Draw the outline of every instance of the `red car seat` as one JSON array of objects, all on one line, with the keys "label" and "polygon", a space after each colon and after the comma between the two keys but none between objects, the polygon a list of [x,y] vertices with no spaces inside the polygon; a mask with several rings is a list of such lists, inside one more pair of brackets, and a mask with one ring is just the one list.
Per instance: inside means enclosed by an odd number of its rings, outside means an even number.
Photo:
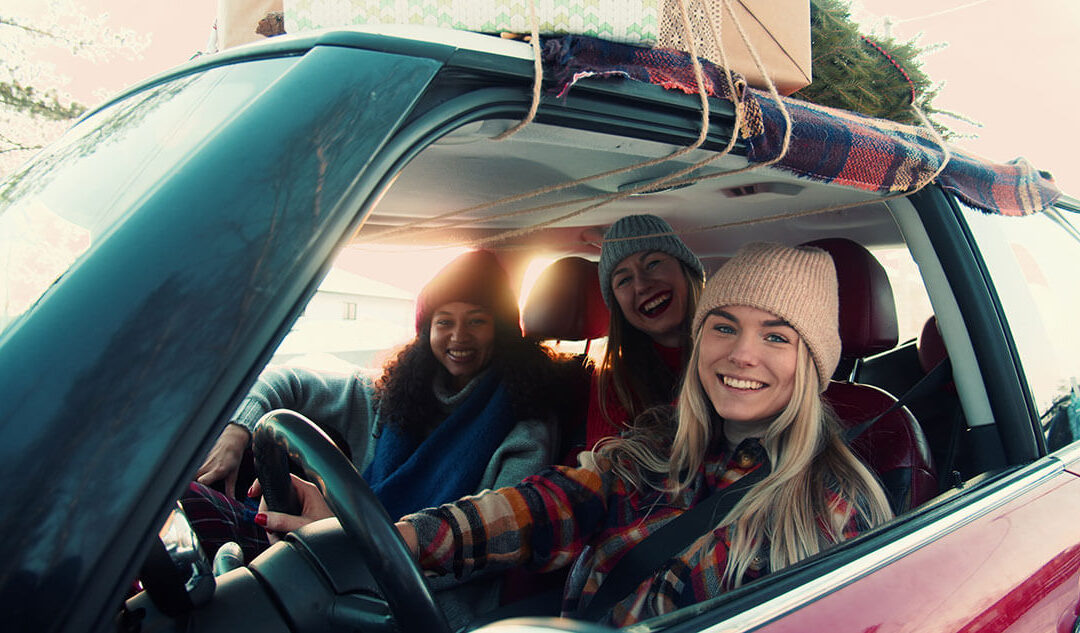
[{"label": "red car seat", "polygon": [[523,332],[527,336],[547,340],[570,341],[586,341],[585,351],[577,358],[584,369],[581,384],[573,386],[572,393],[563,394],[567,412],[562,415],[560,463],[577,463],[569,458],[574,448],[584,443],[589,393],[589,378],[593,369],[588,358],[589,342],[607,336],[609,312],[603,300],[598,280],[598,263],[577,256],[569,256],[557,260],[544,269],[529,293],[522,311]]},{"label": "red car seat", "polygon": [[[839,326],[842,345],[841,366],[851,367],[855,360],[894,348],[898,341],[898,327],[894,300],[886,272],[873,255],[858,243],[846,239],[832,238],[806,243],[830,252],[836,265],[839,285]],[[883,416],[852,442],[852,449],[878,476],[886,489],[894,511],[898,513],[911,509],[936,496],[938,489],[937,477],[927,440],[911,412],[902,406]],[[848,381],[847,374],[838,373],[844,380],[833,380],[824,395],[845,427],[849,428],[880,415],[896,402],[896,397],[877,387]]]},{"label": "red car seat", "polygon": [[[577,463],[569,457],[576,452],[575,448],[584,443],[591,368],[587,354],[590,341],[607,336],[609,312],[603,300],[599,284],[598,263],[581,257],[571,256],[557,260],[544,269],[529,292],[522,310],[522,328],[525,335],[543,340],[586,341],[585,351],[578,359],[585,370],[581,375],[581,381],[568,392],[560,395],[566,405],[560,428],[561,448],[557,454],[560,463]],[[503,605],[528,599],[540,601],[539,613],[557,613],[561,591],[568,569],[560,572],[540,574],[519,568],[506,572],[500,598]],[[551,606],[545,603],[548,596],[554,596]]]},{"label": "red car seat", "polygon": [[525,335],[549,340],[588,341],[606,336],[609,322],[609,312],[603,300],[598,277],[598,263],[580,257],[570,256],[557,260],[545,268],[535,283],[527,298],[522,314],[522,322]]}]

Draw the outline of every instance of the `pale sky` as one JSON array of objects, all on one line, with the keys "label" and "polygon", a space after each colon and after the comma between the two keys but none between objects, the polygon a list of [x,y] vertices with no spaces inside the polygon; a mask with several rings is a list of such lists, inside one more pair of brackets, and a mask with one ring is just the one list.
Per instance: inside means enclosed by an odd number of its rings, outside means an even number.
[{"label": "pale sky", "polygon": [[[946,83],[935,102],[938,107],[959,112],[984,124],[980,130],[956,122],[955,127],[978,134],[978,139],[961,141],[957,144],[990,160],[1005,161],[1022,155],[1038,168],[1050,171],[1064,190],[1080,196],[1080,172],[1072,158],[1080,138],[1076,130],[1075,104],[1080,100],[1080,74],[1074,48],[1080,35],[1080,2],[1074,0],[880,0],[855,0],[852,13],[865,24],[881,26],[884,17],[891,17],[893,35],[904,40],[921,34],[921,45],[945,42],[949,46],[926,57],[924,66],[932,79]],[[58,55],[55,60],[61,72],[73,78],[67,90],[89,106],[100,100],[97,94],[115,92],[134,82],[187,60],[206,43],[216,11],[216,0],[186,0],[182,2],[155,0],[80,0],[92,15],[107,11],[115,28],[128,27],[153,37],[141,61],[114,60],[107,64],[95,65]],[[43,0],[4,0],[8,7],[37,6]]]},{"label": "pale sky", "polygon": [[[905,40],[921,34],[920,44],[948,43],[948,48],[928,55],[923,65],[931,78],[946,84],[934,103],[941,109],[956,111],[982,123],[985,127],[973,130],[980,138],[956,143],[962,147],[994,161],[1006,161],[1022,155],[1042,170],[1051,171],[1062,190],[1080,197],[1080,169],[1075,158],[1079,142],[1077,107],[1080,100],[1080,66],[1075,49],[1080,35],[1080,2],[1074,0],[922,0],[857,0],[853,14],[865,24],[880,23],[885,16],[893,16],[893,36]],[[959,122],[955,127],[965,129]]]}]

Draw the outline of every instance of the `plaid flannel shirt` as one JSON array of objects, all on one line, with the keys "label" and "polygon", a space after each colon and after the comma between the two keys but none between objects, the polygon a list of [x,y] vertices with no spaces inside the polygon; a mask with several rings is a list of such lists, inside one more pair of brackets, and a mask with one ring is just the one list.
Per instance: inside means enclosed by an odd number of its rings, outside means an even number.
[{"label": "plaid flannel shirt", "polygon": [[[760,466],[765,453],[756,440],[747,440],[733,452],[711,450],[690,487],[677,495],[651,491],[639,492],[627,489],[606,464],[591,453],[582,453],[580,468],[556,466],[513,487],[486,492],[403,518],[415,528],[420,546],[420,564],[428,572],[466,577],[478,573],[489,573],[523,565],[539,571],[555,570],[577,561],[564,588],[563,615],[573,616],[585,607],[614,565],[635,545],[715,491],[726,487]],[[613,607],[605,622],[623,626],[715,596],[727,589],[722,581],[730,542],[726,527],[703,535]],[[847,539],[859,533],[852,506],[833,492],[828,505],[846,527],[843,533]],[[767,574],[767,561],[759,555],[743,581]]]}]

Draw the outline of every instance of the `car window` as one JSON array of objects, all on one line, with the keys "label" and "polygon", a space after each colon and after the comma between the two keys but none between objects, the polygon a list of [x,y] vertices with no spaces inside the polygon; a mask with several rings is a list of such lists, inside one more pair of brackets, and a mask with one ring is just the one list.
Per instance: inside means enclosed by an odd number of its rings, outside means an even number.
[{"label": "car window", "polygon": [[888,276],[893,293],[897,312],[898,340],[902,342],[917,338],[927,320],[933,312],[920,271],[906,246],[897,247],[878,247],[869,249],[885,270]]},{"label": "car window", "polygon": [[183,157],[189,154],[264,87],[296,61],[288,58],[215,68],[155,85],[107,107],[104,111],[76,125],[25,168],[0,185],[0,258],[5,264],[0,279],[0,330],[22,314],[106,232],[139,202],[137,198],[184,162]]},{"label": "car window", "polygon": [[402,346],[414,338],[415,300],[420,290],[433,274],[467,249],[459,247],[439,248],[405,245],[384,247],[370,246],[345,247],[271,359],[270,365],[302,366],[311,369],[348,373],[357,370],[377,376],[386,361]]},{"label": "car window", "polygon": [[1076,337],[1075,322],[1080,310],[1076,263],[1080,258],[1080,233],[1054,210],[1020,218],[989,215],[970,208],[964,208],[969,224],[989,269],[1011,330],[1050,450],[1055,450],[1080,438],[1080,337]]}]

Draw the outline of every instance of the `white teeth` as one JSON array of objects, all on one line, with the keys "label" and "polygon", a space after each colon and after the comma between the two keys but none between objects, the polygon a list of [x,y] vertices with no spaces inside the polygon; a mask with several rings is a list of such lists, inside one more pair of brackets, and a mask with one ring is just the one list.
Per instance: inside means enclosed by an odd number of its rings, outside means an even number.
[{"label": "white teeth", "polygon": [[448,350],[447,353],[452,359],[460,361],[469,359],[475,355],[475,350]]},{"label": "white teeth", "polygon": [[765,386],[765,384],[760,382],[735,378],[727,376],[723,376],[723,383],[728,386],[739,389],[759,389]]},{"label": "white teeth", "polygon": [[647,312],[659,306],[668,300],[671,294],[665,294],[652,300],[643,305],[641,309],[642,311]]}]

